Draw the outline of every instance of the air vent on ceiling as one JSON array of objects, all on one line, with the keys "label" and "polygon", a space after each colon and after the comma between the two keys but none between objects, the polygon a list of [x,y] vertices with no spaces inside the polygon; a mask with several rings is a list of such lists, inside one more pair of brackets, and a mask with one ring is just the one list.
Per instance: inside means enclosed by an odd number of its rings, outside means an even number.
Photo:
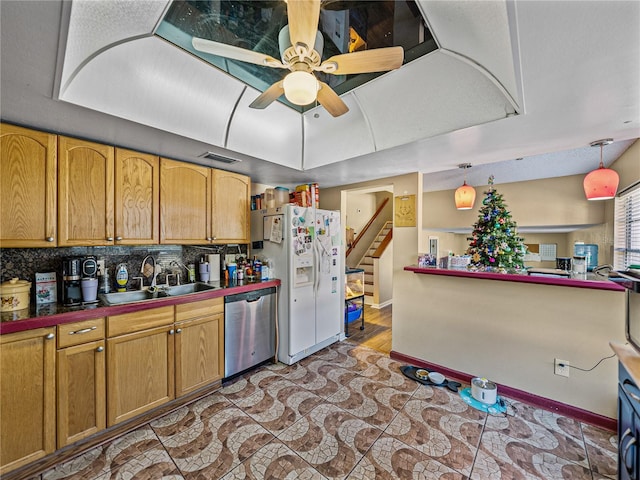
[{"label": "air vent on ceiling", "polygon": [[221,156],[212,152],[209,151],[199,155],[199,158],[203,158],[228,164],[237,163],[235,162],[240,162],[241,160]]}]

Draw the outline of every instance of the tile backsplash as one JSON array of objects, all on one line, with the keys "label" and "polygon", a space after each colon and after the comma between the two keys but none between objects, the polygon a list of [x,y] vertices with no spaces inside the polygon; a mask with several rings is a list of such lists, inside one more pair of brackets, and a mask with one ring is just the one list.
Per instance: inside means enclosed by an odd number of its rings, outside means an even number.
[{"label": "tile backsplash", "polygon": [[146,246],[72,247],[17,249],[0,249],[0,280],[3,282],[15,277],[35,283],[35,273],[56,272],[59,292],[62,275],[62,262],[64,258],[92,256],[99,260],[104,260],[105,266],[109,273],[112,292],[115,288],[115,269],[121,263],[125,263],[128,269],[130,282],[132,278],[141,276],[140,270],[143,259],[148,255],[152,255],[155,259],[157,264],[162,266],[163,272],[158,275],[158,284],[165,283],[166,274],[173,269],[181,270],[180,276],[182,283],[186,283],[186,270],[178,265],[197,264],[204,255],[213,253],[247,255],[247,245],[218,246],[150,245]]}]

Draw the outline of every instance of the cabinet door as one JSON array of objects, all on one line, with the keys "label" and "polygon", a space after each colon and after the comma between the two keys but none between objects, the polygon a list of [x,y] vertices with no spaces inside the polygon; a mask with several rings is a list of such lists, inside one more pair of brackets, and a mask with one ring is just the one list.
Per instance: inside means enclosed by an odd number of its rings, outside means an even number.
[{"label": "cabinet door", "polygon": [[635,413],[627,396],[622,386],[619,384],[618,407],[618,439],[619,443],[618,450],[619,459],[618,464],[618,478],[621,480],[638,480],[638,450],[640,447],[638,443],[639,438],[638,431],[640,421]]},{"label": "cabinet door", "polygon": [[6,124],[0,124],[0,209],[0,247],[5,248],[44,247],[55,247],[57,239],[56,219],[57,203],[56,183],[57,179],[56,145],[57,136]]},{"label": "cabinet door", "polygon": [[222,313],[216,313],[201,318],[176,324],[176,396],[181,396],[199,388],[203,387],[221,379],[224,373],[224,321]]},{"label": "cabinet door", "polygon": [[57,428],[58,448],[68,445],[106,428],[106,415],[105,398],[106,392],[104,339],[62,349],[57,351]]},{"label": "cabinet door", "polygon": [[58,142],[59,161],[58,182],[58,212],[59,246],[88,245],[113,245],[114,227],[114,151],[113,147],[66,137],[59,137]]},{"label": "cabinet door", "polygon": [[211,173],[209,168],[161,158],[161,167],[160,180],[161,184],[160,205],[160,244],[204,244],[209,242],[211,237],[210,226],[211,186]]},{"label": "cabinet door", "polygon": [[220,170],[213,170],[212,235],[214,243],[249,243],[250,235],[250,177]]},{"label": "cabinet door", "polygon": [[173,328],[164,326],[107,339],[107,424],[110,426],[138,415],[174,399],[174,341]]},{"label": "cabinet door", "polygon": [[0,474],[34,461],[54,451],[56,447],[55,434],[56,419],[55,406],[56,402],[55,389],[55,327],[3,335],[0,338]]},{"label": "cabinet door", "polygon": [[115,238],[116,244],[124,245],[159,244],[159,158],[153,155],[140,153],[123,149],[115,149]]}]

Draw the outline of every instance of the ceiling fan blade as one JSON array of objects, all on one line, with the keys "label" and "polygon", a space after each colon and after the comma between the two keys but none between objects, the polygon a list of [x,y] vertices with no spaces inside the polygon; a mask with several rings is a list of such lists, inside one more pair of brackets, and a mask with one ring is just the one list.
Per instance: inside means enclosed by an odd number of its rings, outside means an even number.
[{"label": "ceiling fan blade", "polygon": [[259,109],[263,109],[265,108],[282,95],[284,94],[283,81],[279,81],[273,84],[253,101],[249,106],[250,108]]},{"label": "ceiling fan blade", "polygon": [[222,43],[196,37],[193,37],[192,44],[195,49],[202,52],[254,64],[279,68],[288,68],[278,60],[268,55],[261,53]]},{"label": "ceiling fan blade", "polygon": [[387,71],[399,68],[402,64],[404,57],[404,51],[402,47],[399,46],[395,47],[388,47],[343,54],[333,56],[326,60],[318,67],[314,69],[329,73],[338,75],[377,72]]},{"label": "ceiling fan blade", "polygon": [[318,101],[333,117],[337,117],[346,113],[350,110],[341,98],[340,98],[330,86],[323,82],[319,81],[320,89],[317,97]]},{"label": "ceiling fan blade", "polygon": [[287,7],[288,22],[291,42],[294,46],[298,43],[304,43],[310,50],[314,48],[319,19],[320,9],[320,0],[288,0]]}]

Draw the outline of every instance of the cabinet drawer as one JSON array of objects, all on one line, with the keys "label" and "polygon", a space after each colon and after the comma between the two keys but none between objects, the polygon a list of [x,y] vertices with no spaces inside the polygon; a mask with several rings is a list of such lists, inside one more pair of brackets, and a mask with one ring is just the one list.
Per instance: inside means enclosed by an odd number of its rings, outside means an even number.
[{"label": "cabinet drawer", "polygon": [[169,325],[174,322],[174,307],[172,306],[158,308],[118,315],[109,316],[107,322],[107,336],[112,337],[156,327]]},{"label": "cabinet drawer", "polygon": [[85,343],[97,340],[103,339],[105,334],[105,318],[98,318],[84,321],[58,325],[57,348],[62,348]]},{"label": "cabinet drawer", "polygon": [[224,313],[224,297],[217,298],[184,304],[176,305],[176,322],[182,321],[187,319],[196,318],[217,313]]}]

